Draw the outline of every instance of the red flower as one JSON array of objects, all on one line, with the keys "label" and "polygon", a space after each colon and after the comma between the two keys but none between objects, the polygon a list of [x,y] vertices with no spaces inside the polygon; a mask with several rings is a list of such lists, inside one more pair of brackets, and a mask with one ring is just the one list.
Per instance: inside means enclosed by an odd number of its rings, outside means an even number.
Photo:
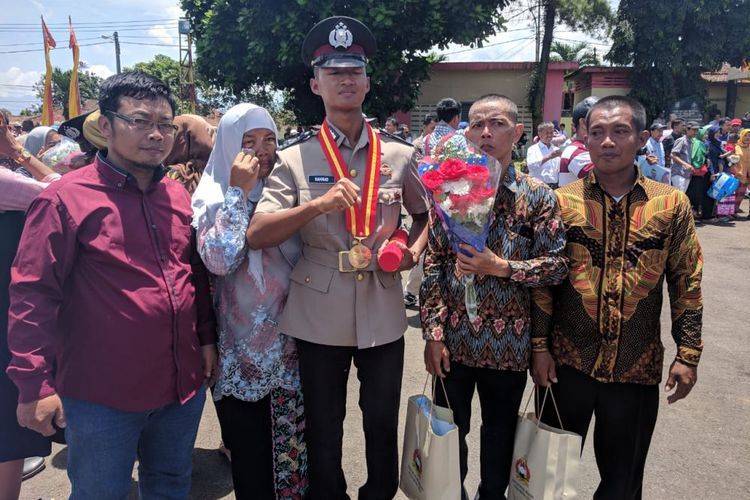
[{"label": "red flower", "polygon": [[451,201],[451,211],[457,212],[461,215],[465,215],[469,207],[472,203],[472,194],[464,195],[458,195],[450,194],[449,197]]},{"label": "red flower", "polygon": [[469,195],[471,199],[471,204],[477,204],[494,197],[495,193],[493,189],[484,187],[474,188]]},{"label": "red flower", "polygon": [[432,191],[438,190],[441,186],[445,179],[439,170],[430,170],[423,174],[421,178],[423,183],[426,187]]},{"label": "red flower", "polygon": [[485,167],[476,165],[468,166],[468,177],[472,182],[476,186],[484,186],[489,181],[490,177],[489,170]]},{"label": "red flower", "polygon": [[468,167],[466,163],[458,159],[450,159],[443,162],[440,166],[438,170],[442,175],[445,180],[455,180],[460,179],[467,175]]}]

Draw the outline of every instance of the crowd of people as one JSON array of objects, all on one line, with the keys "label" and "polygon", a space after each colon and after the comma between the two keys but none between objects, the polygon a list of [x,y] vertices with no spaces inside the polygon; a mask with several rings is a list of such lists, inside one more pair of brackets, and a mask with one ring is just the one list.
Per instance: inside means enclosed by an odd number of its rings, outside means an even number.
[{"label": "crowd of people", "polygon": [[[741,208],[750,180],[750,122],[718,115],[704,127],[698,121],[686,121],[671,114],[669,126],[657,119],[648,126],[649,136],[644,147],[640,149],[635,161],[642,173],[652,179],[672,186],[686,193],[691,203],[694,219],[698,225],[715,222],[727,223],[745,213]],[[597,99],[592,96],[578,104],[571,113],[575,136],[567,140],[564,129],[551,122],[543,122],[538,126],[534,144],[527,149],[526,162],[529,174],[553,188],[566,185],[586,175],[593,168],[581,131],[585,130],[582,123],[588,111]],[[737,188],[717,199],[709,193],[714,182],[726,182],[727,175],[738,180]],[[746,217],[750,216],[750,208]]]},{"label": "crowd of people", "polygon": [[[663,282],[667,280],[676,353],[666,381],[670,404],[686,397],[695,383],[702,347],[701,252],[689,198],[678,189],[645,177],[636,165],[640,150],[658,138],[647,126],[644,107],[627,96],[585,100],[574,112],[574,135],[570,139],[552,123],[540,124],[537,142],[529,149],[528,175],[513,165],[513,150],[524,133],[515,102],[497,93],[477,98],[462,125],[460,103],[448,97],[440,101],[413,145],[403,138],[395,119],[376,131],[361,112],[369,87],[366,64],[375,54],[375,39],[363,23],[344,16],[316,23],[304,41],[302,58],[312,70],[311,90],[322,98],[327,116],[319,127],[283,141],[269,112],[248,102],[230,108],[215,128],[196,115],[175,116],[174,96],[163,82],[141,72],[127,72],[110,77],[101,85],[98,110],[61,124],[59,132],[41,126],[17,137],[6,115],[0,115],[0,300],[0,334],[0,498],[18,498],[26,459],[50,455],[51,439],[67,442],[71,499],[127,498],[136,458],[141,498],[187,498],[191,484],[191,456],[208,389],[215,404],[237,499],[349,499],[341,459],[350,365],[356,366],[365,440],[367,479],[357,495],[362,499],[393,499],[399,486],[397,433],[407,322],[403,303],[420,308],[426,372],[443,380],[446,391],[434,394],[436,405],[451,406],[459,433],[460,480],[467,475],[472,398],[478,392],[481,407],[479,499],[504,498],[510,476],[515,427],[528,372],[538,387],[552,387],[560,412],[542,411],[541,421],[586,436],[592,415],[597,419],[593,441],[601,480],[594,498],[641,499],[645,463],[657,415],[664,349],[659,338]],[[503,166],[487,242],[482,252],[466,244],[456,253],[419,177],[417,161],[460,133]],[[58,172],[41,158],[70,137],[80,149],[65,156],[67,171]],[[403,251],[398,269],[384,271],[377,257],[393,243]],[[462,275],[475,274],[478,312],[467,312]],[[412,219],[405,241],[392,238],[401,225],[402,207]],[[709,162],[728,158],[709,143],[706,154]],[[678,141],[665,157],[684,159]],[[590,206],[601,206],[601,217],[587,217]],[[400,273],[410,271],[403,296]],[[743,132],[734,151],[750,141]]]}]

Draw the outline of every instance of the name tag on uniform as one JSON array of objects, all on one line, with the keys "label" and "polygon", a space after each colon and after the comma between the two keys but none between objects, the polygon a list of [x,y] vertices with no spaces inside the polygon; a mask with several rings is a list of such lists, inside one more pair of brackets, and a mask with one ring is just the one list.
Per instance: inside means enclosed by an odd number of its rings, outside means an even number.
[{"label": "name tag on uniform", "polygon": [[308,177],[308,183],[313,184],[335,184],[335,177],[333,176],[317,175],[313,175]]}]

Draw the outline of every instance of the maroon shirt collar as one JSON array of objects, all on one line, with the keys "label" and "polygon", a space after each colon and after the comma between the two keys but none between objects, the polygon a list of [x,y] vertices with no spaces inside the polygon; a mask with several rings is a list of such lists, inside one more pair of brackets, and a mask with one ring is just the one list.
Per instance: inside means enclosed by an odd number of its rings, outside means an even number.
[{"label": "maroon shirt collar", "polygon": [[[121,188],[124,187],[125,183],[129,183],[137,187],[137,183],[134,177],[128,172],[109,161],[104,151],[99,151],[96,156],[95,163],[97,169],[104,179],[114,185]],[[153,189],[165,176],[165,170],[163,166],[159,166],[154,172],[153,181],[149,189]]]}]

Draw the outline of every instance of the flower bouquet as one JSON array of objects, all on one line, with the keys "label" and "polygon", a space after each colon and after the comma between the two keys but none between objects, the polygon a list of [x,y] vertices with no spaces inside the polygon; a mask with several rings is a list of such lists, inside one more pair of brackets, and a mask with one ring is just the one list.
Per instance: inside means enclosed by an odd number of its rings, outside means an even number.
[{"label": "flower bouquet", "polygon": [[[431,156],[424,157],[419,164],[419,171],[422,182],[432,197],[436,214],[440,219],[455,252],[462,252],[460,244],[464,243],[473,246],[479,253],[484,250],[493,214],[493,208],[502,170],[501,166],[497,160],[482,153],[480,149],[468,141],[463,135],[455,134],[444,139]],[[477,318],[477,303],[473,274],[462,277],[465,287],[465,303],[470,320]]]}]

